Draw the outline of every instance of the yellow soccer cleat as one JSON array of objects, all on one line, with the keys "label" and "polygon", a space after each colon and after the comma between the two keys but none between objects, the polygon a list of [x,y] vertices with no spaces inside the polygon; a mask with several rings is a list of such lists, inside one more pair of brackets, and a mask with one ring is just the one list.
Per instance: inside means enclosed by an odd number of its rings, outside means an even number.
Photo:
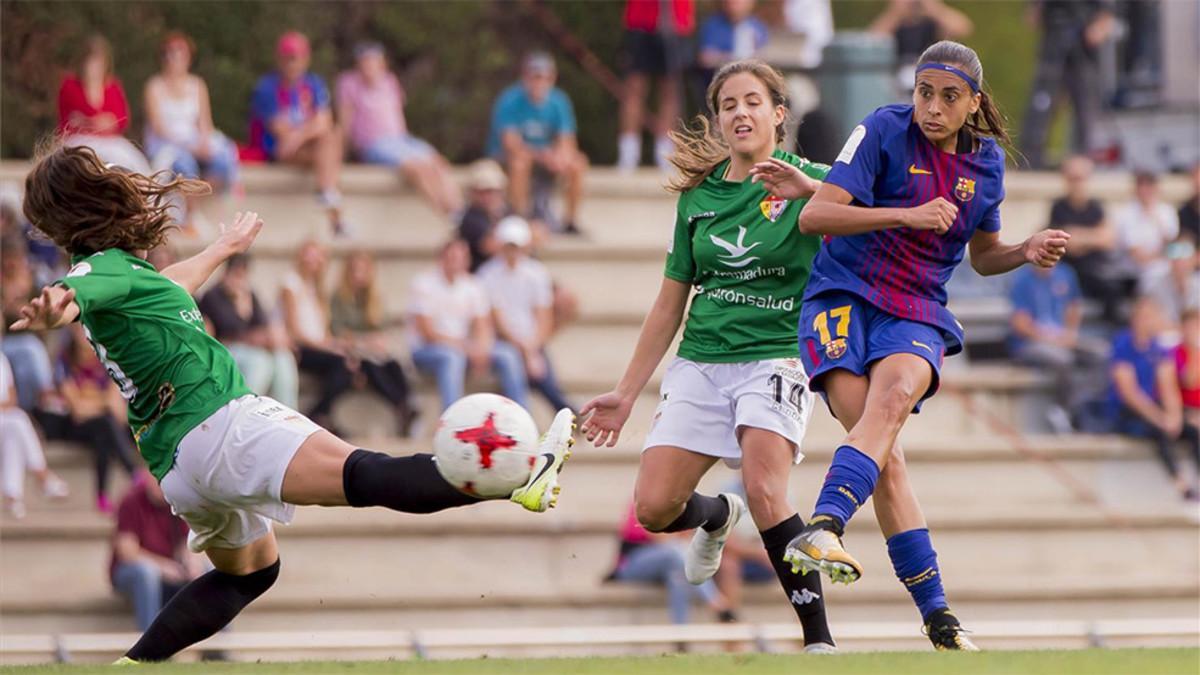
[{"label": "yellow soccer cleat", "polygon": [[123,656],[110,665],[117,666],[133,666],[142,665],[141,663],[127,656]]},{"label": "yellow soccer cleat", "polygon": [[976,652],[981,650],[965,635],[970,632],[963,628],[956,616],[944,607],[932,613],[923,630],[937,651],[967,651]]},{"label": "yellow soccer cleat", "polygon": [[784,556],[784,561],[792,565],[792,572],[806,574],[811,571],[825,572],[833,582],[849,584],[859,579],[863,572],[862,567],[850,554],[845,551],[833,520],[827,517],[817,517],[806,525],[803,531],[789,543]]},{"label": "yellow soccer cleat", "polygon": [[558,412],[550,426],[543,435],[539,444],[539,456],[532,469],[529,481],[523,486],[512,493],[510,500],[533,512],[543,512],[556,506],[557,498],[561,488],[558,484],[558,476],[571,453],[570,448],[574,445],[575,416],[570,410],[564,408]]}]

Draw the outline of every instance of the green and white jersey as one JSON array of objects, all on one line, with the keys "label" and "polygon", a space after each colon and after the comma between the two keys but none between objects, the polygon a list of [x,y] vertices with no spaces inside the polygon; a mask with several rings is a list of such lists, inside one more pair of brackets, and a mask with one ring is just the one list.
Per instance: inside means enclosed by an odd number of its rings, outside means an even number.
[{"label": "green and white jersey", "polygon": [[84,333],[128,404],[128,419],[140,452],[154,476],[161,481],[173,465],[177,445],[185,435],[229,401],[250,393],[229,351],[206,332],[204,320],[192,296],[179,285],[157,272],[150,263],[120,249],[110,249],[85,257],[72,258],[73,267],[59,283],[75,291]]},{"label": "green and white jersey", "polygon": [[[732,363],[798,356],[797,328],[801,301],[821,239],[799,232],[798,215],[808,199],[793,201],[772,197],[762,186],[747,179],[739,183],[723,180],[729,161],[725,161],[700,185],[679,196],[674,235],[666,260],[665,277],[696,286],[678,353],[681,358],[704,363]],[[822,180],[831,168],[779,150],[773,155],[800,168],[808,176]]]}]

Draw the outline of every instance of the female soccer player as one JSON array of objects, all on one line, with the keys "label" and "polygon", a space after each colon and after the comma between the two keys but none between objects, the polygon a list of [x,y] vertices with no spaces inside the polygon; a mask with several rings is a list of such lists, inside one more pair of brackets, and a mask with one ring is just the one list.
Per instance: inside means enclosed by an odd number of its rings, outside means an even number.
[{"label": "female soccer player", "polygon": [[[71,255],[73,266],[65,277],[23,308],[13,330],[46,330],[79,320],[89,341],[128,402],[128,417],[141,453],[173,509],[190,525],[189,548],[207,553],[215,569],[187,585],[166,606],[122,661],[160,661],[215,633],[275,582],[281,565],[270,521],[290,522],[296,505],[381,506],[404,512],[427,513],[478,501],[447,484],[428,453],[398,458],[353,447],[281,403],[249,392],[228,350],[207,334],[192,295],[224,260],[249,248],[263,224],[255,213],[238,214],[230,228],[200,254],[159,271],[145,260],[147,251],[162,243],[169,229],[168,200],[172,192],[197,193],[204,184],[179,179],[161,184],[146,176],[106,167],[88,147],[58,147],[44,151],[25,181],[24,212],[32,224]],[[573,415],[561,410],[544,437],[528,482],[509,497],[533,512],[552,507],[558,474],[570,443]]]},{"label": "female soccer player", "polygon": [[[801,231],[830,237],[815,260],[799,323],[800,352],[813,384],[849,433],[836,452],[809,524],[788,546],[787,559],[800,571],[823,570],[835,581],[854,582],[862,573],[861,567],[843,548],[840,540],[847,520],[874,492],[876,512],[897,577],[906,585],[922,614],[929,637],[937,649],[975,649],[948,608],[927,526],[909,483],[897,437],[907,417],[937,390],[943,356],[962,351],[963,330],[947,308],[945,284],[969,244],[973,268],[983,275],[1001,274],[1028,262],[1049,268],[1064,255],[1069,234],[1054,230],[1041,231],[1017,246],[999,242],[999,205],[1003,197],[1004,154],[996,140],[1008,142],[1003,120],[986,92],[981,90],[982,67],[974,50],[949,40],[930,46],[919,59],[913,104],[880,107],[855,128],[821,188],[800,216]],[[807,181],[790,167],[772,162],[755,165],[754,174],[775,195],[802,194]]]},{"label": "female soccer player", "polygon": [[[726,539],[747,507],[737,495],[706,496],[694,492],[700,479],[719,459],[741,464],[749,509],[782,584],[804,628],[806,647],[812,651],[833,651],[819,584],[792,574],[783,560],[785,544],[802,531],[803,523],[787,499],[789,468],[802,457],[799,448],[813,401],[794,337],[800,301],[820,239],[799,232],[795,220],[829,168],[779,150],[787,108],[785,82],[779,73],[759,60],[731,62],[718,71],[706,93],[715,128],[702,116],[695,128],[673,136],[678,149],[672,160],[682,175],[671,187],[680,194],[673,237],[659,294],[645,321],[633,357],[616,389],[589,402],[581,411],[584,433],[597,445],[615,445],[633,405],[678,331],[692,285],[697,287],[678,353],[663,376],[660,405],[645,443],[635,493],[637,519],[652,533],[697,529],[684,563],[689,582],[700,585],[716,573]],[[789,199],[774,198],[748,178],[751,166],[772,157],[794,168],[805,188]]]}]

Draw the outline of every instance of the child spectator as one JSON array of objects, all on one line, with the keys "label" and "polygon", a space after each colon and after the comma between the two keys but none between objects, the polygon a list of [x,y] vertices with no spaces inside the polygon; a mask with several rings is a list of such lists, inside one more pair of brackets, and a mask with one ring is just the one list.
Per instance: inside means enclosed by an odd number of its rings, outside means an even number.
[{"label": "child spectator", "polygon": [[67,404],[69,422],[66,427],[66,439],[89,446],[95,458],[97,511],[110,514],[112,506],[109,496],[109,462],[114,457],[131,477],[134,472],[136,459],[129,428],[125,425],[126,414],[125,401],[120,390],[111,378],[84,335],[82,325],[77,323],[69,329],[69,339],[62,355],[60,390]]},{"label": "child spectator", "polygon": [[114,75],[111,48],[107,40],[96,34],[86,40],[74,73],[66,76],[61,84],[58,95],[58,131],[66,144],[90,146],[103,161],[140,173],[150,174],[150,166],[144,155],[123,135],[129,125],[129,106],[120,80]]},{"label": "child spectator", "polygon": [[435,378],[443,409],[462,397],[468,368],[478,376],[492,369],[499,379],[502,394],[527,408],[527,382],[520,352],[510,344],[496,341],[490,323],[489,308],[486,291],[468,272],[469,254],[465,243],[456,239],[444,245],[439,254],[438,266],[414,277],[409,298],[409,343],[414,363],[419,370]]},{"label": "child spectator", "polygon": [[1111,416],[1121,434],[1153,440],[1160,459],[1179,492],[1187,500],[1197,500],[1198,492],[1182,473],[1174,456],[1174,447],[1177,441],[1186,440],[1193,458],[1200,466],[1200,429],[1184,419],[1180,384],[1174,359],[1170,358],[1159,342],[1164,331],[1162,312],[1154,300],[1142,296],[1135,304],[1131,319],[1131,327],[1114,336],[1110,372],[1112,387],[1109,398]]},{"label": "child spectator", "polygon": [[13,375],[7,358],[0,354],[0,428],[3,432],[0,436],[0,472],[3,478],[2,491],[4,511],[14,518],[19,519],[25,516],[24,495],[25,472],[32,473],[40,482],[43,494],[50,498],[60,499],[69,496],[69,489],[65,482],[48,469],[40,441],[28,416],[17,404]]},{"label": "child spectator", "polygon": [[588,161],[577,146],[575,117],[571,102],[566,93],[554,86],[557,74],[553,58],[545,52],[534,52],[524,59],[520,81],[504,90],[494,104],[488,153],[506,167],[509,178],[509,194],[514,210],[520,215],[541,220],[551,224],[558,223],[549,210],[550,187],[556,179],[564,183],[564,208],[561,231],[568,234],[580,234],[577,219]]},{"label": "child spectator", "polygon": [[754,57],[766,44],[769,38],[767,27],[761,20],[753,16],[756,0],[722,0],[719,12],[709,17],[701,26],[699,33],[699,48],[698,63],[705,72],[705,88],[716,69],[728,62]]},{"label": "child spectator", "polygon": [[1019,363],[1049,371],[1056,385],[1056,404],[1045,411],[1051,426],[1060,433],[1067,433],[1073,430],[1071,418],[1083,401],[1088,377],[1103,363],[1104,350],[1081,338],[1080,331],[1083,313],[1078,282],[1070,267],[1059,265],[1052,268],[1026,266],[1017,271],[1010,294],[1013,312],[1011,317],[1009,345],[1010,353]]},{"label": "child spectator", "polygon": [[334,233],[338,235],[348,234],[341,212],[341,194],[338,188],[343,159],[342,134],[334,125],[329,91],[321,78],[308,70],[310,62],[310,47],[308,39],[302,33],[291,31],[280,36],[276,46],[278,70],[262,77],[254,89],[251,105],[250,144],[270,160],[313,168],[316,175],[319,203],[327,209]]},{"label": "child spectator", "polygon": [[528,223],[518,216],[508,216],[500,221],[496,228],[495,239],[501,251],[479,269],[478,276],[489,296],[493,317],[499,340],[516,348],[523,358],[527,376],[532,387],[548,401],[553,409],[574,408],[567,400],[559,385],[546,350],[546,345],[554,330],[553,303],[554,299],[553,284],[549,273],[544,265],[527,254],[533,236]]},{"label": "child spectator", "polygon": [[369,251],[352,252],[346,259],[341,282],[338,287],[331,308],[331,325],[334,336],[346,345],[347,352],[357,365],[357,371],[365,377],[366,383],[394,407],[400,436],[409,436],[416,409],[412,404],[409,382],[400,363],[394,356],[387,337],[382,331],[384,323],[382,294],[377,281],[375,262]]},{"label": "child spectator", "polygon": [[353,386],[354,370],[343,345],[331,336],[327,297],[323,291],[327,259],[325,249],[315,241],[310,240],[303,243],[297,251],[294,268],[282,279],[280,296],[286,330],[297,348],[299,369],[313,376],[320,390],[317,401],[305,414],[325,428],[330,428],[333,404]]},{"label": "child spectator", "polygon": [[114,590],[131,603],[138,631],[145,631],[162,608],[181,588],[205,571],[200,557],[187,549],[188,526],[181,518],[173,514],[157,481],[147,470],[141,469],[126,495],[122,499],[117,510],[115,529],[112,539],[109,575]]},{"label": "child spectator", "polygon": [[168,169],[189,178],[204,178],[218,191],[230,190],[238,184],[238,158],[236,144],[214,128],[209,90],[204,80],[189,71],[196,51],[192,39],[180,32],[172,31],[165,36],[160,45],[160,71],[146,82],[144,94],[146,117],[146,148],[156,170]]},{"label": "child spectator", "polygon": [[672,170],[668,159],[675,149],[667,134],[679,119],[683,87],[681,75],[692,62],[690,39],[695,27],[695,10],[693,0],[627,0],[623,16],[624,36],[622,46],[622,58],[626,73],[620,106],[617,168],[623,171],[631,171],[640,164],[643,121],[651,77],[655,79],[658,96],[658,109],[653,128],[655,139],[654,154],[656,163],[663,172]]},{"label": "child spectator", "polygon": [[475,273],[481,265],[496,253],[497,249],[493,234],[496,225],[510,210],[504,193],[507,186],[507,179],[501,167],[492,159],[481,159],[472,163],[468,170],[468,204],[459,224],[458,236],[467,243],[470,251],[470,272]]},{"label": "child spectator", "polygon": [[449,163],[430,144],[408,133],[404,112],[405,92],[395,74],[390,71],[381,44],[367,42],[355,47],[356,68],[342,74],[336,84],[338,115],[356,156],[366,162],[394,167],[446,218],[462,210],[462,194],[450,171]]},{"label": "child spectator", "polygon": [[198,304],[214,336],[229,349],[243,375],[248,387],[254,392],[271,397],[294,410],[298,404],[298,376],[296,360],[283,329],[268,317],[250,283],[249,255],[239,253],[228,260],[220,280],[202,296]]}]

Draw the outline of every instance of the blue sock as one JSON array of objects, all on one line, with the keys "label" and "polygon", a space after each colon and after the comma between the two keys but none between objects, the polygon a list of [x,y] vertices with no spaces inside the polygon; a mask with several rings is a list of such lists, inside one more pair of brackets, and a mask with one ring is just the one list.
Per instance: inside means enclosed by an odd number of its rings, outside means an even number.
[{"label": "blue sock", "polygon": [[833,516],[838,522],[839,527],[844,527],[854,513],[873,493],[880,471],[878,466],[873,459],[851,446],[843,445],[837,449],[821,490],[814,511],[814,516],[819,515]]},{"label": "blue sock", "polygon": [[907,588],[919,610],[924,621],[935,610],[946,608],[947,604],[937,561],[937,556],[932,546],[928,528],[923,528],[906,531],[895,535],[887,540],[888,551],[896,576]]}]

